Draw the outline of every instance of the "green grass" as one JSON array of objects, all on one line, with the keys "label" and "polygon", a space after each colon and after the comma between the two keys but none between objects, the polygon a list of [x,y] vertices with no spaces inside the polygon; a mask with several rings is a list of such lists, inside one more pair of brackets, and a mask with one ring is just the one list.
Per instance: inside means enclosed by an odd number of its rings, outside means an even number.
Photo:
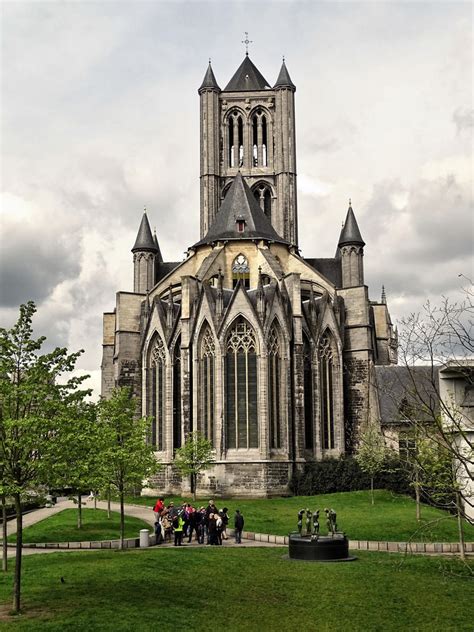
[{"label": "green grass", "polygon": [[[346,532],[350,539],[371,540],[406,541],[410,540],[431,542],[442,541],[458,541],[456,518],[447,513],[426,505],[422,505],[422,522],[417,524],[415,514],[415,503],[412,498],[394,494],[385,490],[376,490],[374,507],[370,502],[370,491],[343,492],[309,497],[305,496],[285,498],[246,500],[230,499],[215,499],[218,507],[228,506],[232,526],[233,513],[236,508],[240,509],[245,518],[245,530],[286,536],[290,531],[296,530],[297,514],[300,509],[308,507],[313,511],[317,508],[333,507],[337,513],[338,528]],[[156,497],[128,497],[127,502],[153,507]],[[465,524],[465,540],[474,541],[474,526]],[[189,499],[167,497],[166,502],[172,500],[177,504]],[[323,510],[320,519],[322,534],[326,528]],[[199,505],[207,505],[209,497],[197,501]],[[428,523],[441,518],[441,521],[429,526]]]},{"label": "green grass", "polygon": [[[51,516],[23,530],[23,542],[32,543],[99,540],[118,539],[119,535],[120,513],[111,512],[111,518],[107,518],[107,512],[99,509],[82,509],[83,523],[82,529],[77,529],[77,509],[67,509]],[[138,537],[140,529],[148,528],[152,532],[152,526],[136,518],[125,516],[125,538]],[[16,535],[8,536],[8,542],[16,542]]]},{"label": "green grass", "polygon": [[[284,558],[287,549],[231,549],[213,548],[156,549],[121,552],[93,552],[37,555],[24,557],[23,604],[24,614],[13,622],[6,617],[0,620],[0,629],[62,631],[145,631],[159,629],[168,632],[184,626],[198,632],[216,628],[239,632],[254,631],[259,632],[315,630],[322,631],[350,631],[451,630],[472,632],[472,580],[454,575],[464,571],[458,561],[431,557],[392,555],[377,553],[360,554],[357,561],[349,563],[319,564],[290,561]],[[0,603],[11,603],[12,571],[0,578]]]}]

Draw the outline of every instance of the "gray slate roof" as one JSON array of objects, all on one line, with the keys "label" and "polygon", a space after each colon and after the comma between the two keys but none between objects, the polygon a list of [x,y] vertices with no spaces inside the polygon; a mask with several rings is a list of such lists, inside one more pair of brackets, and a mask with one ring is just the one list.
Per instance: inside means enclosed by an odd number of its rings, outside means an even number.
[{"label": "gray slate roof", "polygon": [[205,75],[202,83],[198,91],[199,92],[205,89],[215,89],[220,91],[220,88],[217,82],[211,66],[211,62],[209,60],[209,64]]},{"label": "gray slate roof", "polygon": [[153,240],[157,250],[156,259],[159,263],[163,263],[163,259],[159,245],[159,244],[156,233],[154,230],[153,236]]},{"label": "gray slate roof", "polygon": [[349,206],[345,222],[341,232],[339,240],[338,245],[341,246],[348,244],[352,244],[364,246],[365,244],[361,236],[353,210],[351,206]]},{"label": "gray slate roof", "polygon": [[290,77],[284,60],[283,62],[276,82],[273,88],[282,87],[289,87],[296,90],[296,86],[293,83]]},{"label": "gray slate roof", "polygon": [[247,55],[223,91],[231,92],[246,91],[257,91],[270,89],[270,85],[266,80]]},{"label": "gray slate roof", "polygon": [[144,251],[150,251],[156,253],[157,249],[150,227],[147,216],[145,211],[142,217],[136,240],[131,252]]},{"label": "gray slate roof", "polygon": [[[196,246],[217,241],[251,239],[262,239],[287,244],[289,243],[278,235],[239,172],[238,172],[206,236],[196,244]],[[244,232],[237,232],[236,219],[242,219],[246,222]]]},{"label": "gray slate roof", "polygon": [[157,274],[156,283],[164,278],[171,272],[180,265],[181,262],[163,262],[158,266],[157,270]]},{"label": "gray slate roof", "polygon": [[323,275],[327,279],[333,283],[338,288],[342,287],[342,283],[341,258],[305,258],[305,261],[312,267]]},{"label": "gray slate roof", "polygon": [[438,382],[438,368],[429,366],[415,366],[410,368],[403,366],[375,366],[376,378],[382,424],[403,424],[408,418],[419,421],[433,421],[433,414],[439,413],[439,400],[435,386]]}]

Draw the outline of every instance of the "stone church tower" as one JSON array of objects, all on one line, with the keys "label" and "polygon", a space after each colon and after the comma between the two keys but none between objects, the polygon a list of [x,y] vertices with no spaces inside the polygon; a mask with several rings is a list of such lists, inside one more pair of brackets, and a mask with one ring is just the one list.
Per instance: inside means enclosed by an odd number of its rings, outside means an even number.
[{"label": "stone church tower", "polygon": [[212,442],[216,465],[200,477],[199,487],[215,494],[261,496],[284,493],[292,474],[309,459],[320,459],[353,451],[359,430],[371,419],[378,419],[378,402],[374,376],[374,365],[395,363],[397,342],[385,300],[370,302],[363,269],[364,242],[350,204],[334,258],[302,258],[298,253],[295,126],[295,87],[284,62],[272,88],[247,55],[223,91],[219,88],[210,63],[199,91],[201,117],[201,235],[182,262],[165,262],[144,213],[133,249],[134,292],[117,292],[115,311],[104,314],[102,393],[106,397],[116,385],[129,385],[141,402],[143,415],[151,416],[150,439],[164,468],[147,486],[157,492],[189,491],[190,480],[182,480],[173,465],[174,451],[181,446],[188,432],[198,430]]}]

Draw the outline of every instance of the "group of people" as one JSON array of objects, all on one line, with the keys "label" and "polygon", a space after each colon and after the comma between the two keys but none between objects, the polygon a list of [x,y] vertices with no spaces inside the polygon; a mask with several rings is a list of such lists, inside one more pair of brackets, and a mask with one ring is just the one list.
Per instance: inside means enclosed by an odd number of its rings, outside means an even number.
[{"label": "group of people", "polygon": [[[213,500],[209,500],[208,507],[195,507],[189,503],[175,506],[172,500],[166,507],[164,499],[160,497],[154,506],[155,520],[155,532],[158,544],[174,538],[174,546],[182,546],[183,538],[188,538],[188,543],[192,542],[193,534],[198,544],[222,545],[224,540],[228,540],[227,528],[230,520],[227,507],[218,510]],[[237,509],[234,518],[235,542],[240,545],[242,532],[244,525],[244,517]]]}]

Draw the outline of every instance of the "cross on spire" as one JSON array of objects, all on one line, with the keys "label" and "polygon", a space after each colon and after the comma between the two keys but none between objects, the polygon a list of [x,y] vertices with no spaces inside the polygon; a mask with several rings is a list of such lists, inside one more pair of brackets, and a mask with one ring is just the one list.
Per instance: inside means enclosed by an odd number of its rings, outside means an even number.
[{"label": "cross on spire", "polygon": [[243,41],[240,43],[244,43],[246,47],[246,54],[248,57],[248,45],[251,43],[253,43],[253,41],[248,39],[248,32],[245,32],[245,40],[241,40]]}]

